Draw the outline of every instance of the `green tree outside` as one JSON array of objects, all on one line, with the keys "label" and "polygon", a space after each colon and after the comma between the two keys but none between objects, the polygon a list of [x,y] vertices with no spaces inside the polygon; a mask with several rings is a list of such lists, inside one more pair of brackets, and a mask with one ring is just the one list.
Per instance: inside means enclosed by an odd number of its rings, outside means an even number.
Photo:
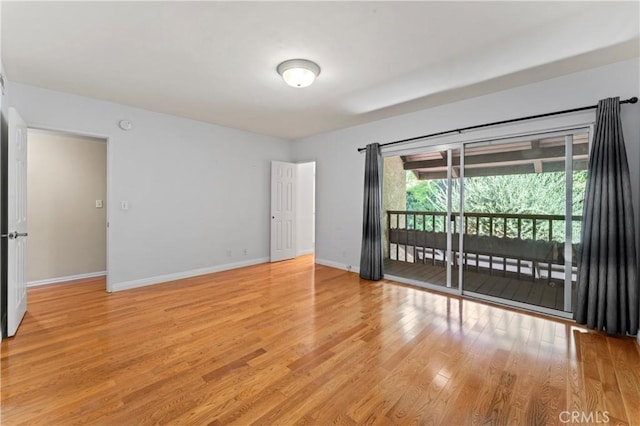
[{"label": "green tree outside", "polygon": [[[465,178],[465,212],[484,213],[506,213],[520,215],[534,214],[545,215],[565,215],[565,172],[560,172],[543,173]],[[418,180],[412,172],[407,172],[406,198],[408,211],[447,212],[447,191],[446,180]],[[587,174],[586,171],[574,171],[573,176],[573,193],[572,214],[579,217],[582,213]],[[548,221],[537,221],[536,226],[536,236],[533,235],[533,221],[524,219],[521,223],[521,238],[548,239],[549,229]],[[469,233],[477,233],[481,235],[489,235],[489,218],[482,218],[475,230],[475,221],[470,221]],[[553,221],[552,230],[553,240],[564,242],[564,221]],[[460,195],[460,186],[455,178],[452,188],[453,212],[458,211],[457,206]],[[517,236],[517,220],[508,220],[506,234],[512,238]],[[573,243],[579,242],[581,221],[573,221]],[[494,222],[493,235],[502,237],[505,231],[501,225]],[[439,225],[435,231],[443,232]],[[417,225],[421,226],[419,219]]]}]

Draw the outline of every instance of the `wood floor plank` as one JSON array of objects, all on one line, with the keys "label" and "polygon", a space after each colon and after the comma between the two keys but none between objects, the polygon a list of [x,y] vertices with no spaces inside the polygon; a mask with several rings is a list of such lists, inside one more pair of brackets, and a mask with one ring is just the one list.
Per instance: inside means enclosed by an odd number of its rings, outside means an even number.
[{"label": "wood floor plank", "polygon": [[[104,278],[28,289],[29,310],[16,336],[2,342],[0,356],[0,420],[3,424],[137,424],[312,424],[562,424],[559,416],[562,411],[607,412],[618,424],[634,424],[640,417],[640,351],[634,338],[610,336],[586,330],[571,323],[528,314],[386,281],[372,282],[359,279],[359,275],[315,264],[309,255],[290,261],[259,265],[110,294],[106,294]],[[513,279],[477,274],[492,293],[531,291],[533,286]],[[437,278],[445,268],[418,265]]]},{"label": "wood floor plank", "polygon": [[617,381],[616,380],[625,408],[625,412],[630,422],[635,419],[640,419],[640,349],[636,343],[624,338],[613,338],[607,340]]}]

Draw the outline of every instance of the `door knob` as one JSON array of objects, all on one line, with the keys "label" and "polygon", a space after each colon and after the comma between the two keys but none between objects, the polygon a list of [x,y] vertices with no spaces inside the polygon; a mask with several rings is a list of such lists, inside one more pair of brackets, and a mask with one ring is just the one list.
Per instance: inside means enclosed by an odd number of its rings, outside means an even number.
[{"label": "door knob", "polygon": [[11,232],[8,234],[2,234],[1,237],[3,238],[16,239],[20,237],[27,237],[28,235],[28,233],[20,233],[16,231],[17,232]]}]

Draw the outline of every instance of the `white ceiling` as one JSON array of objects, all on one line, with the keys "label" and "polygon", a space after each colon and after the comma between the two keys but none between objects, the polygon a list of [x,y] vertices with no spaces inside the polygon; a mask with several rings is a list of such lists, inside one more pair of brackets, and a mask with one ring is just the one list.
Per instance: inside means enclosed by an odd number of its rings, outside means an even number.
[{"label": "white ceiling", "polygon": [[[2,2],[2,45],[3,63],[9,80],[120,103],[278,137],[294,139],[396,115],[639,56],[639,2],[183,2]],[[323,70],[314,85],[303,89],[287,87],[276,72],[276,67],[283,59],[304,58],[317,62]]]}]

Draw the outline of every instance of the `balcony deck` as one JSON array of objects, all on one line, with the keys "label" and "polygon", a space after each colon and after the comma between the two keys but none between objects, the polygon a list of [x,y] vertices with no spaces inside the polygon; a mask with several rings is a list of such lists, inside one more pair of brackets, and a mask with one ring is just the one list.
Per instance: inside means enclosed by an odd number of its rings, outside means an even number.
[{"label": "balcony deck", "polygon": [[[471,270],[464,270],[464,289],[468,291],[556,310],[562,311],[564,298],[564,283],[557,281],[548,284],[546,279],[531,280],[530,278],[520,279],[514,277],[495,275],[491,275],[487,272],[478,272]],[[410,263],[386,258],[384,262],[384,268],[385,274],[392,275],[428,283],[439,286],[446,286],[446,270],[445,266],[419,263]],[[453,280],[457,285],[457,268],[454,268]],[[573,296],[575,299],[575,288]]]}]

